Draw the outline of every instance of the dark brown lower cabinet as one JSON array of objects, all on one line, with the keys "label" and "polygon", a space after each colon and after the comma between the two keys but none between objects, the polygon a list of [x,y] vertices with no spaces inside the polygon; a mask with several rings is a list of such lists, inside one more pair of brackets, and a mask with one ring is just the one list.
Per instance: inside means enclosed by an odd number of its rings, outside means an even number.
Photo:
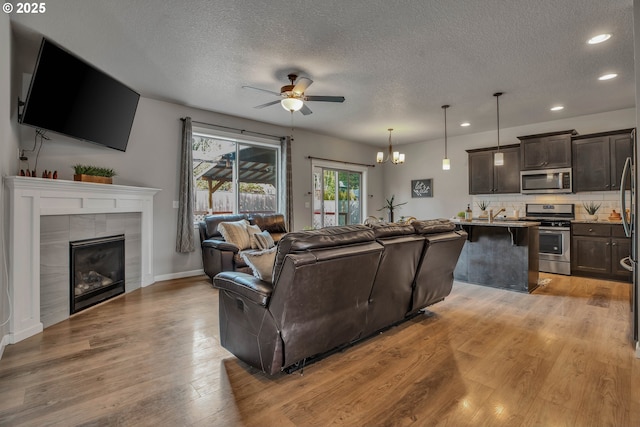
[{"label": "dark brown lower cabinet", "polygon": [[625,237],[622,225],[616,224],[574,223],[572,227],[571,262],[571,273],[574,275],[631,282],[631,273],[621,267],[619,263],[620,259],[629,256],[631,249],[631,240]]}]

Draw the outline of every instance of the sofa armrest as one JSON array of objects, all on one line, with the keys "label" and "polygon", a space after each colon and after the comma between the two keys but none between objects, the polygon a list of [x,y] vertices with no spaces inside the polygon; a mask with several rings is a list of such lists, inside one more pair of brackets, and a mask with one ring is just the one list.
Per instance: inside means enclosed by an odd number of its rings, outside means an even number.
[{"label": "sofa armrest", "polygon": [[223,240],[209,239],[202,242],[202,246],[205,247],[213,248],[224,251],[230,251],[235,253],[239,253],[239,248],[235,245],[229,242]]},{"label": "sofa armrest", "polygon": [[263,306],[267,305],[273,290],[272,284],[261,280],[247,273],[235,272],[221,272],[215,276],[213,281],[214,287],[223,290],[228,291],[245,298],[252,302]]}]

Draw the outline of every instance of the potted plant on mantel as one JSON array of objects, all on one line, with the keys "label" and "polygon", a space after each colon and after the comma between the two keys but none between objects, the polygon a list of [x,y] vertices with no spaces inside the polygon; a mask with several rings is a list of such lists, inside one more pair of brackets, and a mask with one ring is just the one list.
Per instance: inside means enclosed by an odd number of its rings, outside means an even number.
[{"label": "potted plant on mantel", "polygon": [[74,181],[80,181],[97,183],[112,184],[112,177],[118,174],[112,169],[103,167],[99,167],[87,165],[77,164],[73,166],[74,170]]}]

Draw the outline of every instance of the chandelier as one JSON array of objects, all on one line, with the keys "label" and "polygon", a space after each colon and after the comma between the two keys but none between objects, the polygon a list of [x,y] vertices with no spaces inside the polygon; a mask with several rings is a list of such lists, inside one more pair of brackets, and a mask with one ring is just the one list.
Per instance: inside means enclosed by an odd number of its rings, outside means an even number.
[{"label": "chandelier", "polygon": [[379,164],[388,162],[389,161],[394,164],[403,164],[405,160],[405,154],[398,151],[393,151],[393,148],[391,140],[391,133],[393,130],[393,128],[389,128],[389,141],[388,154],[386,160],[384,157],[384,152],[378,151],[376,160]]}]

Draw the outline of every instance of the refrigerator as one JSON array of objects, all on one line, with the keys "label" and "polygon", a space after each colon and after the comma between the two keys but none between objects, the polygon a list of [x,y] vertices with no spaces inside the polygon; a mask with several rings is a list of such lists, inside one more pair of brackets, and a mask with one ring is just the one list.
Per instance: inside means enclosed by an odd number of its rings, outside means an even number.
[{"label": "refrigerator", "polygon": [[[636,237],[636,230],[638,230],[638,218],[637,211],[638,207],[637,194],[636,190],[638,182],[636,171],[636,166],[638,163],[637,154],[636,131],[635,129],[631,132],[632,155],[626,159],[620,185],[620,200],[622,215],[622,219],[625,235],[631,239],[631,255],[620,260],[620,265],[632,272],[632,283],[630,289],[631,321],[632,325],[632,337],[636,352],[636,357],[640,357],[640,348],[638,338],[639,333],[638,329],[639,325],[640,311],[638,295],[638,288],[639,284],[638,275],[638,245]],[[626,214],[628,209],[629,215]]]}]

